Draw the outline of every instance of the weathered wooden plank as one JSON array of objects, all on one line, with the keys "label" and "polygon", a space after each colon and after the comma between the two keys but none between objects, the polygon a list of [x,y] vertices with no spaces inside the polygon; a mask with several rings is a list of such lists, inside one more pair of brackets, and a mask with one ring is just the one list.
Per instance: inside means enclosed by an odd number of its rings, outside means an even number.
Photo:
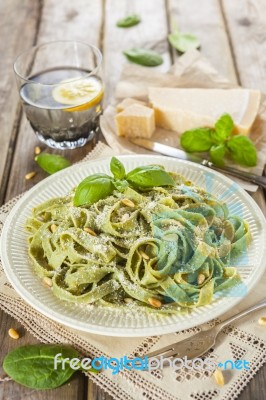
[{"label": "weathered wooden plank", "polygon": [[0,45],[0,68],[1,72],[0,89],[0,118],[1,134],[0,157],[0,205],[3,199],[4,190],[6,179],[4,183],[5,174],[7,174],[10,166],[12,150],[12,145],[16,136],[17,120],[20,114],[18,104],[19,105],[13,69],[13,63],[17,55],[23,50],[31,46],[34,41],[38,27],[38,20],[39,4],[30,0],[26,0],[22,2],[19,0],[11,0],[7,2],[0,2],[0,32],[1,36]]},{"label": "weathered wooden plank", "polygon": [[[167,18],[164,0],[144,0],[127,1],[113,0],[106,0],[103,48],[104,60],[105,68],[104,73],[106,89],[106,95],[105,102],[108,103],[113,94],[122,69],[124,64],[128,62],[122,51],[135,47],[139,47],[151,49],[159,52],[164,57],[164,63],[160,66],[155,68],[161,71],[168,71],[171,61],[167,39],[168,28],[167,23]],[[118,28],[116,25],[117,21],[130,14],[139,14],[141,18],[141,23],[131,28]]]},{"label": "weathered wooden plank", "polygon": [[219,2],[219,0],[201,0],[200,2],[196,2],[193,0],[181,0],[177,1],[173,0],[168,0],[169,25],[172,26],[173,22],[175,22],[181,31],[195,34],[199,39],[201,43],[200,51],[210,61],[220,74],[226,77],[233,82],[236,83],[236,74],[233,60],[222,14]]},{"label": "weathered wooden plank", "polygon": [[227,22],[232,44],[235,60],[238,70],[241,83],[243,86],[257,89],[266,92],[266,4],[265,0],[244,0],[240,1],[222,0],[222,2],[225,18]]},{"label": "weathered wooden plank", "polygon": [[[100,44],[102,17],[102,4],[100,1],[96,2],[92,0],[77,0],[74,2],[70,0],[65,1],[60,6],[52,0],[45,0],[43,5],[42,18],[40,25],[38,38],[37,39],[37,44],[62,39],[66,40],[69,39],[79,40],[97,45]],[[37,140],[31,127],[23,114],[14,156],[13,163],[9,179],[9,183],[5,198],[7,200],[20,193],[28,189],[46,176],[35,163],[34,158],[34,146],[41,144]],[[74,162],[82,159],[92,147],[91,142],[89,144],[80,149],[72,150],[63,152],[47,149],[48,152],[62,154]],[[37,175],[31,180],[27,182],[24,178],[26,173],[32,171],[37,171]],[[45,149],[45,145],[41,145],[41,149]]]}]

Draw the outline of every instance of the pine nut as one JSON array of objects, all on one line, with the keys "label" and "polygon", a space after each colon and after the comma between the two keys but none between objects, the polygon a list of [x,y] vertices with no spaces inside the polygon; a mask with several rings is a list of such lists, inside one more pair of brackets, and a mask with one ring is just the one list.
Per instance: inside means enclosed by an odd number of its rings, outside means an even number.
[{"label": "pine nut", "polygon": [[121,219],[122,222],[126,222],[130,217],[131,216],[127,213],[123,215]]},{"label": "pine nut", "polygon": [[131,207],[129,208],[134,208],[135,206],[134,202],[129,199],[125,198],[126,199],[122,199],[121,202],[122,203],[126,206]]},{"label": "pine nut", "polygon": [[56,231],[57,227],[55,224],[52,224],[50,227],[51,232],[54,233]]},{"label": "pine nut", "polygon": [[41,152],[41,150],[39,146],[36,146],[34,150],[35,155],[39,155]]},{"label": "pine nut", "polygon": [[48,287],[52,287],[53,283],[52,285],[52,280],[48,277],[44,277],[42,281],[44,285],[44,286]]},{"label": "pine nut", "polygon": [[139,252],[143,259],[148,260],[151,258],[143,251],[141,249]]},{"label": "pine nut", "polygon": [[30,172],[25,175],[25,179],[28,180],[32,179],[36,174],[37,173],[33,171],[31,172]]},{"label": "pine nut", "polygon": [[223,386],[224,384],[224,378],[223,374],[221,370],[217,369],[217,371],[216,369],[213,375],[217,384],[220,386]]},{"label": "pine nut", "polygon": [[203,283],[205,280],[205,275],[201,273],[199,273],[197,280],[198,285],[204,284]]},{"label": "pine nut", "polygon": [[8,331],[8,333],[11,338],[16,340],[19,339],[20,335],[19,334],[14,328],[10,328]]},{"label": "pine nut", "polygon": [[127,304],[132,303],[134,300],[131,298],[124,298],[124,302]]},{"label": "pine nut", "polygon": [[155,298],[149,298],[148,301],[150,305],[156,308],[160,308],[162,305],[161,301]]},{"label": "pine nut", "polygon": [[258,320],[259,325],[264,326],[266,326],[266,317],[260,317]]},{"label": "pine nut", "polygon": [[85,227],[84,230],[86,232],[93,236],[97,236],[97,234],[91,229],[87,227]]}]

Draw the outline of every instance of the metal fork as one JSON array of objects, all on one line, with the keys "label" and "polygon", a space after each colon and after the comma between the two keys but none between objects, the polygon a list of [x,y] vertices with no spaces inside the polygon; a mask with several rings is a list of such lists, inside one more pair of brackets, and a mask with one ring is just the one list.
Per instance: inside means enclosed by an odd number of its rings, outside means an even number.
[{"label": "metal fork", "polygon": [[175,356],[179,358],[187,357],[187,359],[192,359],[200,356],[207,352],[210,348],[214,346],[217,336],[225,326],[249,314],[266,306],[266,300],[261,301],[263,302],[258,303],[243,311],[231,317],[212,328],[204,330],[198,333],[193,336],[176,343],[166,346],[155,351],[149,353],[145,355],[149,358],[162,356],[165,358],[169,358]]}]

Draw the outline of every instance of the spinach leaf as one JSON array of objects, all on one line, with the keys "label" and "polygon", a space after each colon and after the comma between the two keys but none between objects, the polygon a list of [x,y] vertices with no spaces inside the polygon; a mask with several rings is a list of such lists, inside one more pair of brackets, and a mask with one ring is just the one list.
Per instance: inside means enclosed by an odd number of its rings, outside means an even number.
[{"label": "spinach leaf", "polygon": [[65,157],[58,155],[46,153],[41,153],[35,157],[35,160],[42,169],[49,174],[52,174],[70,166],[71,165],[70,161],[65,158]]},{"label": "spinach leaf", "polygon": [[65,362],[65,369],[62,369],[62,365],[58,364],[58,368],[54,370],[54,357],[61,352],[62,356],[58,360],[65,358],[78,358],[78,352],[72,348],[60,345],[28,345],[26,346],[20,347],[8,353],[4,360],[3,365],[4,371],[16,382],[25,386],[36,389],[51,389],[60,386],[72,376],[75,370],[71,368],[69,364]]},{"label": "spinach leaf", "polygon": [[224,142],[229,136],[232,132],[234,127],[234,123],[232,117],[228,114],[223,114],[218,120],[215,125],[215,131],[212,136],[215,142],[217,143]]},{"label": "spinach leaf", "polygon": [[79,184],[75,191],[74,200],[74,205],[77,206],[86,205],[90,205],[96,202],[101,199],[103,199],[112,194],[114,187],[113,182],[113,178],[105,174],[97,173],[86,178]]},{"label": "spinach leaf", "polygon": [[213,163],[218,166],[224,166],[224,158],[226,150],[226,148],[225,144],[220,144],[216,145],[216,144],[212,146],[210,150],[210,158]]},{"label": "spinach leaf", "polygon": [[124,178],[126,174],[124,166],[116,157],[112,157],[110,165],[110,169],[113,174],[115,179],[122,179]]},{"label": "spinach leaf", "polygon": [[141,19],[139,15],[134,14],[126,17],[117,21],[117,27],[127,28],[136,25],[141,22]]},{"label": "spinach leaf", "polygon": [[187,33],[181,33],[180,31],[176,30],[174,32],[168,35],[168,39],[171,45],[177,50],[182,53],[184,53],[190,50],[199,48],[200,47],[200,43],[197,37],[194,35]]},{"label": "spinach leaf", "polygon": [[128,173],[126,178],[129,183],[141,189],[150,188],[160,186],[174,186],[175,182],[171,175],[166,172],[161,166],[153,165],[141,167],[136,168]]},{"label": "spinach leaf", "polygon": [[235,135],[237,136],[233,136],[228,140],[227,144],[227,148],[229,149],[231,157],[235,162],[241,165],[251,167],[256,165],[257,163],[257,156],[256,149],[253,143],[248,137],[240,135]]},{"label": "spinach leaf", "polygon": [[209,128],[198,128],[186,131],[181,135],[180,140],[181,146],[188,152],[201,152],[208,151],[214,143],[212,136],[213,130]]},{"label": "spinach leaf", "polygon": [[134,49],[127,50],[123,52],[124,54],[128,59],[130,61],[140,65],[152,67],[153,66],[157,66],[163,63],[163,59],[161,55],[154,51],[140,48],[132,48]]}]

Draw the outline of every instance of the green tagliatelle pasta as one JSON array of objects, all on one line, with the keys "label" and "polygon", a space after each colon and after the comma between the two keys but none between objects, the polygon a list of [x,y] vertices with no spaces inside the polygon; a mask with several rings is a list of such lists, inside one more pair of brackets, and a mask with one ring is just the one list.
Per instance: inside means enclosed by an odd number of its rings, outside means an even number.
[{"label": "green tagliatelle pasta", "polygon": [[240,283],[240,278],[235,267],[231,267],[231,260],[245,250],[251,239],[248,224],[240,218],[229,214],[226,204],[189,182],[179,174],[171,173],[176,183],[175,187],[158,187],[141,192],[127,187],[123,193],[115,190],[112,195],[90,206],[73,207],[73,193],[61,198],[52,199],[36,207],[27,222],[27,229],[29,233],[29,255],[39,277],[51,277],[53,293],[61,299],[72,302],[116,307],[128,305],[141,309],[163,313],[174,313],[193,307],[210,304],[215,293],[220,293]]}]

